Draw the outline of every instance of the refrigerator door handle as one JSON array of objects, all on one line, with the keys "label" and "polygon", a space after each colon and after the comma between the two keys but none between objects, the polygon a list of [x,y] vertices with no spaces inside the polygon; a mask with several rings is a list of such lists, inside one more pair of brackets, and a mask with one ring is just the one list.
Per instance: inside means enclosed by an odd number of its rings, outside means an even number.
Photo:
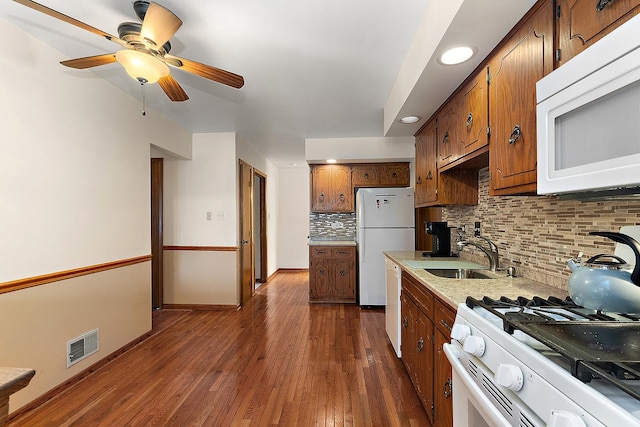
[{"label": "refrigerator door handle", "polygon": [[359,239],[359,246],[358,250],[361,264],[364,263],[365,259],[365,233],[361,231]]}]

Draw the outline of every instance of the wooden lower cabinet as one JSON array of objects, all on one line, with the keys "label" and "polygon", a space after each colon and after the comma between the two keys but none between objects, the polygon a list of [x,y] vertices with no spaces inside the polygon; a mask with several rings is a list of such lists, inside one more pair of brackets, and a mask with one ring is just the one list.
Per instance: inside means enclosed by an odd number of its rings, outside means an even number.
[{"label": "wooden lower cabinet", "polygon": [[309,253],[310,258],[309,263],[310,267],[309,276],[309,302],[356,303],[356,246],[310,246]]},{"label": "wooden lower cabinet", "polygon": [[443,344],[449,341],[449,332],[456,314],[436,297],[423,285],[403,270],[402,275],[402,290],[400,300],[402,324],[401,336],[402,360],[416,391],[432,425],[440,427],[453,426],[451,387],[451,366],[442,348]]}]

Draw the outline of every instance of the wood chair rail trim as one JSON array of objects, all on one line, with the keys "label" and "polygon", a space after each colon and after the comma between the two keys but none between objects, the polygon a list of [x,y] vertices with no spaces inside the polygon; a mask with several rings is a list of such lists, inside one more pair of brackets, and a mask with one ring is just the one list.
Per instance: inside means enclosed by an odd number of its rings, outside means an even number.
[{"label": "wood chair rail trim", "polygon": [[68,270],[37,276],[0,283],[0,294],[19,290],[64,280],[80,276],[92,274],[104,271],[123,267],[145,262],[151,261],[151,255],[144,255],[137,257],[131,258],[100,264],[94,265]]}]

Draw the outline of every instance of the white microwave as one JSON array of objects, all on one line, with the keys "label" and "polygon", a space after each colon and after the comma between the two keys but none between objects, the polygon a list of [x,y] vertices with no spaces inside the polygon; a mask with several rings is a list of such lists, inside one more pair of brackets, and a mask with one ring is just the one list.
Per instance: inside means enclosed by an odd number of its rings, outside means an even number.
[{"label": "white microwave", "polygon": [[640,16],[639,14],[542,79],[537,82],[537,188],[538,194],[557,194],[614,190],[640,192]]}]

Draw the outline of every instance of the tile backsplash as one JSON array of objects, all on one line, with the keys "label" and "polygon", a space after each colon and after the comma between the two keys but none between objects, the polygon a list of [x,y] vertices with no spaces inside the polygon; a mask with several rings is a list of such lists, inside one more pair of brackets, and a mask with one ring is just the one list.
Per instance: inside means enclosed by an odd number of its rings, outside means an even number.
[{"label": "tile backsplash", "polygon": [[[624,200],[616,201],[589,201],[561,200],[556,196],[499,196],[493,197],[489,195],[489,168],[483,168],[479,175],[479,204],[471,206],[450,206],[442,208],[442,219],[455,227],[466,226],[466,238],[472,238],[474,222],[481,221],[481,234],[495,242],[499,248],[501,267],[514,266],[518,275],[565,289],[570,272],[565,262],[582,251],[585,259],[600,253],[613,253],[615,243],[602,237],[587,235],[591,231],[618,231],[623,225],[640,225],[640,202]],[[462,256],[480,260],[486,264],[486,256],[465,246]]]},{"label": "tile backsplash", "polygon": [[356,218],[355,213],[310,213],[309,222],[309,235],[311,239],[324,240],[355,240],[356,230]]}]

